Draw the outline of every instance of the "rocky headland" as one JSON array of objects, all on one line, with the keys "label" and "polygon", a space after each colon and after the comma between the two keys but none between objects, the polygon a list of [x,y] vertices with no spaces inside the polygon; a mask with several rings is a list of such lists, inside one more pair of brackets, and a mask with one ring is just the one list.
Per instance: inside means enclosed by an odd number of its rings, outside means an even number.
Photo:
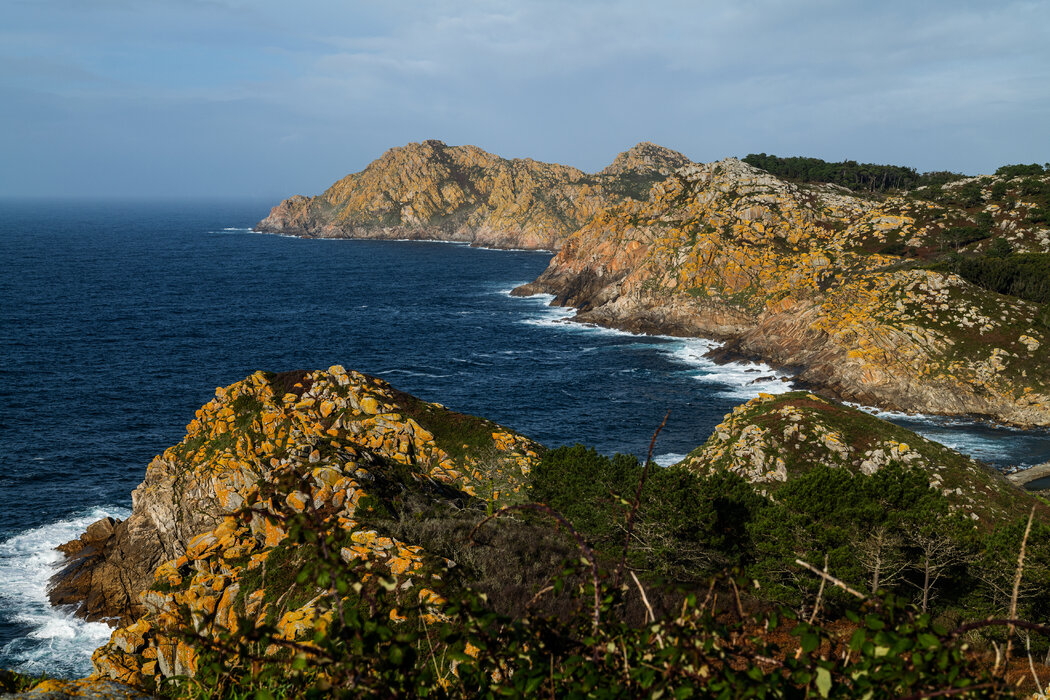
[{"label": "rocky headland", "polygon": [[1037,300],[1001,294],[973,283],[939,260],[951,255],[1050,254],[1045,202],[1050,176],[1006,173],[881,194],[855,192],[834,184],[790,181],[733,158],[709,164],[693,164],[677,152],[648,143],[637,144],[597,174],[526,159],[504,159],[474,147],[427,141],[391,149],[359,173],[348,175],[317,197],[295,196],[277,205],[255,230],[310,237],[449,240],[491,247],[558,250],[547,271],[516,294],[551,293],[556,304],[577,307],[577,320],[639,332],[715,338],[725,343],[717,358],[755,358],[795,372],[802,385],[840,399],[901,411],[982,417],[1019,426],[1050,426],[1050,312]]},{"label": "rocky headland", "polygon": [[[653,189],[647,201],[632,200],[601,211],[569,238],[538,280],[515,290],[515,294],[553,293],[556,304],[577,307],[576,320],[639,332],[706,336],[724,341],[723,358],[752,357],[797,371],[799,380],[832,396],[869,405],[912,412],[982,416],[1021,426],[1050,426],[1050,328],[1043,304],[990,291],[925,262],[944,249],[946,239],[982,222],[984,233],[962,250],[979,252],[1003,245],[1009,250],[1036,253],[1050,252],[1050,230],[1032,223],[1021,185],[1004,176],[954,183],[944,189],[979,185],[970,209],[930,201],[920,196],[863,197],[836,185],[792,183],[733,158],[714,163],[685,166]],[[982,202],[994,191],[1012,200],[1011,206]]]},{"label": "rocky headland", "polygon": [[215,399],[201,408],[188,426],[184,440],[150,462],[143,483],[133,493],[133,514],[122,522],[104,520],[90,526],[82,538],[63,546],[71,561],[57,576],[50,596],[55,604],[79,603],[79,614],[119,626],[110,642],[94,653],[96,675],[139,686],[196,670],[196,650],[177,633],[182,609],[202,621],[199,631],[205,635],[238,628],[238,615],[278,625],[291,639],[306,633],[317,621],[309,596],[289,595],[289,571],[303,564],[294,547],[281,546],[287,534],[287,512],[322,511],[326,525],[347,535],[341,555],[347,564],[370,562],[406,582],[405,593],[423,600],[431,595],[435,568],[422,548],[379,533],[358,521],[361,499],[403,498],[409,493],[430,503],[477,499],[496,501],[519,490],[541,446],[489,421],[458,414],[398,392],[384,382],[336,366],[327,371],[256,375],[217,391]]},{"label": "rocky headland", "polygon": [[[478,571],[478,544],[466,545],[467,534],[495,506],[527,502],[530,475],[547,450],[528,438],[483,419],[462,415],[402,393],[380,380],[335,366],[326,371],[258,374],[217,391],[214,399],[197,411],[182,442],[153,459],[133,497],[133,514],[123,522],[104,520],[90,526],[81,538],[62,547],[71,563],[55,577],[54,602],[79,605],[79,614],[116,625],[111,640],[94,653],[95,677],[152,689],[167,678],[196,674],[201,643],[272,626],[281,641],[308,640],[332,623],[331,609],[317,606],[326,590],[297,576],[328,541],[344,565],[391,577],[391,586],[405,606],[440,607],[449,581]],[[889,466],[913,470],[971,526],[986,531],[1026,514],[1037,502],[993,470],[897,426],[803,391],[779,396],[763,395],[728,414],[709,440],[668,472],[725,473],[740,476],[767,495],[818,464],[870,476]],[[552,572],[530,569],[541,556],[570,557],[575,549],[534,528],[518,536],[528,549],[512,555],[508,539],[492,542],[488,577],[501,577],[502,596],[517,613]],[[464,519],[457,536],[444,530],[450,517]],[[305,522],[318,537],[302,539]],[[397,607],[382,614],[399,620]],[[264,653],[277,655],[281,647],[272,645]]]},{"label": "rocky headland", "polygon": [[402,239],[456,241],[496,248],[557,250],[566,237],[606,207],[629,199],[647,198],[650,187],[690,161],[683,154],[649,143],[641,143],[616,157],[613,163],[599,173],[589,174],[572,167],[523,159],[504,159],[474,146],[449,146],[439,141],[430,140],[390,149],[360,172],[348,175],[317,197],[295,196],[280,203],[255,227],[256,231],[306,237],[333,238]]}]

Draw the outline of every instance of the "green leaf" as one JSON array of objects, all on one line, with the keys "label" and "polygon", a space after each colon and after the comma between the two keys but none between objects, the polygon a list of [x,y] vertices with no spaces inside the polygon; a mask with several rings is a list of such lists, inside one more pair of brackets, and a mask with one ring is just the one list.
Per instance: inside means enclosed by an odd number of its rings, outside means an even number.
[{"label": "green leaf", "polygon": [[815,683],[818,691],[822,697],[827,698],[829,695],[832,684],[831,675],[827,668],[818,667],[816,673],[816,679]]},{"label": "green leaf", "polygon": [[811,633],[805,633],[801,639],[801,647],[803,652],[808,653],[814,651],[819,646],[820,640],[819,635]]},{"label": "green leaf", "polygon": [[935,636],[931,634],[918,634],[917,640],[920,645],[925,648],[938,648],[940,645],[940,640]]}]

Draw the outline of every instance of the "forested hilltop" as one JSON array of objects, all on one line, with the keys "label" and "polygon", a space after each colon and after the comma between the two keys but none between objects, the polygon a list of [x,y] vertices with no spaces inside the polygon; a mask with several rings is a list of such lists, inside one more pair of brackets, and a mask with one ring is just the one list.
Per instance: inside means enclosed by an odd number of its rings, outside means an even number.
[{"label": "forested hilltop", "polygon": [[[782,157],[762,153],[748,155],[741,160],[749,164],[778,176],[804,182],[821,182],[839,185],[855,191],[882,192],[893,190],[912,190],[920,187],[937,186],[968,178],[965,174],[947,171],[936,171],[920,173],[913,167],[864,163],[850,160],[831,162],[809,157]],[[1003,166],[996,171],[996,175],[1005,177],[1041,175],[1050,170],[1050,162],[1044,166],[1036,164]]]},{"label": "forested hilltop", "polygon": [[[114,686],[173,697],[761,697],[780,698],[1019,697],[1050,679],[1047,588],[1050,584],[1050,508],[987,467],[901,428],[807,392],[760,396],[729,413],[708,440],[679,464],[664,469],[630,456],[605,457],[581,445],[549,450],[510,429],[418,400],[380,380],[335,366],[325,371],[256,374],[223,389],[190,420],[184,440],[152,460],[126,522],[99,521],[66,547],[70,564],[57,578],[54,595],[82,602],[81,613],[117,620],[112,639],[95,653],[93,679],[40,683],[39,692],[113,692]],[[32,679],[5,675],[0,682],[24,688]]]}]

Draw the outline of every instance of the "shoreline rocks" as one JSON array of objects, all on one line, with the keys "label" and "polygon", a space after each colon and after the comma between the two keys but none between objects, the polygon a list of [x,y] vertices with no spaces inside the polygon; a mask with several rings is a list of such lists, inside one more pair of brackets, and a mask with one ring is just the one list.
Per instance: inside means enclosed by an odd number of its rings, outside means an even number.
[{"label": "shoreline rocks", "polygon": [[575,320],[635,332],[706,337],[727,343],[718,355],[756,358],[777,368],[797,368],[799,381],[836,398],[906,412],[980,416],[1020,427],[1050,427],[1050,333],[1040,322],[1038,304],[982,290],[955,275],[919,268],[911,261],[877,252],[891,239],[904,236],[919,246],[940,239],[938,224],[922,223],[928,204],[902,198],[864,199],[830,186],[791,184],[733,158],[715,163],[686,166],[655,187],[648,202],[626,203],[604,210],[570,237],[539,278],[514,290],[514,295],[553,294],[553,305],[576,307]]}]

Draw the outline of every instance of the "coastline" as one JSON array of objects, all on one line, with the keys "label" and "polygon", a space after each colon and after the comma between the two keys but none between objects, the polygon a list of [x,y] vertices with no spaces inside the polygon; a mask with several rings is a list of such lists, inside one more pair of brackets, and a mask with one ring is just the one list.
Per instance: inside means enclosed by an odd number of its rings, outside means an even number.
[{"label": "coastline", "polygon": [[1015,471],[1006,475],[1009,480],[1016,485],[1023,488],[1029,484],[1050,477],[1050,462],[1045,462],[1027,468]]}]

